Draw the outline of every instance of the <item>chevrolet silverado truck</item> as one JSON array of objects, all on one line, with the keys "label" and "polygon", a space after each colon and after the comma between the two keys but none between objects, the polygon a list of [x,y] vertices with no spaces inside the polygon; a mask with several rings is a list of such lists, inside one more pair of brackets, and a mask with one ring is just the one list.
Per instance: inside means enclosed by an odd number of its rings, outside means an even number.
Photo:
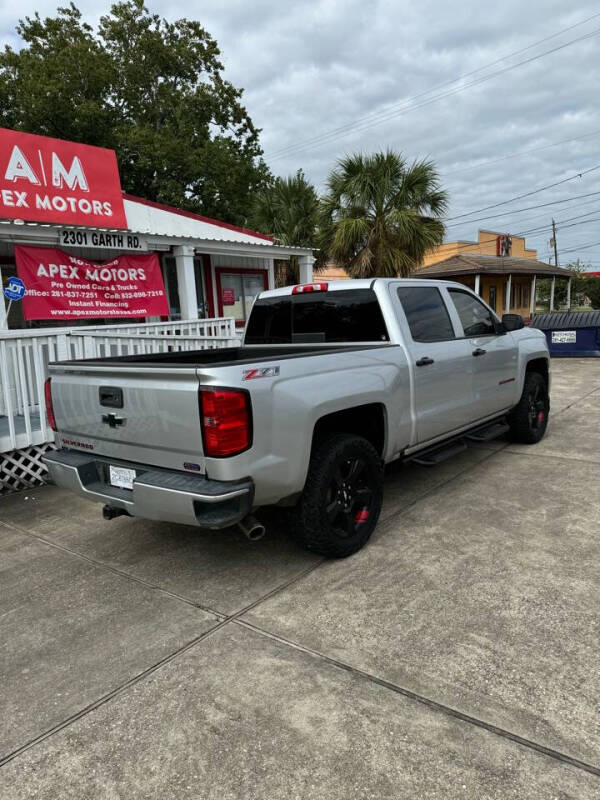
[{"label": "chevrolet silverado truck", "polygon": [[290,522],[305,548],[332,557],[350,556],[366,543],[377,523],[382,503],[384,465],[398,459],[433,465],[464,448],[470,440],[483,441],[507,434],[513,441],[534,444],[544,436],[549,416],[549,356],[544,333],[524,325],[516,314],[499,318],[473,291],[458,283],[420,279],[376,279],[307,284],[262,292],[254,302],[240,347],[51,363],[46,388],[47,417],[56,434],[57,449],[44,458],[54,483],[103,504],[106,519],[123,514],[213,529],[239,524],[249,538],[258,538],[265,530],[253,514],[261,505],[291,506]]}]

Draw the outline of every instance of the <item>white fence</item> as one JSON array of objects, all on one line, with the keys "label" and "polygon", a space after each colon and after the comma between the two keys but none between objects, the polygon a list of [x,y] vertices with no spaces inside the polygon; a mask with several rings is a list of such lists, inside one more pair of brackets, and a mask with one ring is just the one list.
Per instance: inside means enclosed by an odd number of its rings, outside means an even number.
[{"label": "white fence", "polygon": [[47,366],[50,361],[192,350],[235,346],[239,343],[233,317],[190,321],[112,326],[93,328],[84,327],[21,331],[0,331],[0,453],[53,441],[53,433],[47,424],[44,399],[44,383],[47,376]]}]

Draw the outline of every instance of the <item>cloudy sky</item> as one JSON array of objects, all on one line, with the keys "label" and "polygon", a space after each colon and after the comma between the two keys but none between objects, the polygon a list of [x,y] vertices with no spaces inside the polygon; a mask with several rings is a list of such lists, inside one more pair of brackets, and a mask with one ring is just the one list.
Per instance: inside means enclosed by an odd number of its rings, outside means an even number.
[{"label": "cloudy sky", "polygon": [[[528,231],[527,241],[547,261],[552,216],[557,222],[560,264],[578,257],[600,269],[600,9],[594,0],[584,0],[573,6],[561,0],[541,0],[537,2],[472,0],[451,4],[438,0],[423,0],[419,4],[386,0],[299,0],[295,4],[263,0],[221,0],[152,2],[149,8],[171,19],[185,16],[198,19],[219,42],[228,80],[245,90],[244,101],[254,121],[260,128],[267,162],[276,174],[289,174],[301,167],[320,188],[336,159],[348,152],[368,152],[389,147],[402,151],[408,160],[430,158],[438,164],[443,184],[450,194],[447,239],[475,239],[478,227],[512,233]],[[57,2],[22,0],[18,5],[2,3],[2,39],[16,43],[13,32],[18,17],[35,12],[53,13]],[[77,4],[91,21],[99,14],[97,4],[87,0]],[[563,181],[560,185],[536,193],[539,188]],[[530,196],[504,204],[509,199],[534,192]],[[495,208],[455,218],[491,206]]]}]

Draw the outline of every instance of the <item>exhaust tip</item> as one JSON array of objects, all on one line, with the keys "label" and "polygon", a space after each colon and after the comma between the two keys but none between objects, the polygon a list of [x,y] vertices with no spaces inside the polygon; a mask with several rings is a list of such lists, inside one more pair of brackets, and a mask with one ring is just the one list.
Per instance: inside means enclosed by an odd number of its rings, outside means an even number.
[{"label": "exhaust tip", "polygon": [[238,527],[249,541],[257,541],[263,538],[266,532],[266,527],[252,515],[249,515],[238,523]]},{"label": "exhaust tip", "polygon": [[124,509],[106,504],[102,507],[102,515],[105,520],[111,520],[117,517],[125,515],[130,516],[128,512]]}]

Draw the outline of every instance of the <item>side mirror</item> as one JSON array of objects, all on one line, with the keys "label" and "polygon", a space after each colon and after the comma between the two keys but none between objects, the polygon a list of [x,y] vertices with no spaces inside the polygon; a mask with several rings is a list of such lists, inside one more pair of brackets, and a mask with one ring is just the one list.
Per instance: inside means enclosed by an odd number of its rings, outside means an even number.
[{"label": "side mirror", "polygon": [[518,330],[524,328],[524,321],[521,315],[515,314],[504,314],[502,317],[502,322],[507,331],[511,331]]}]

